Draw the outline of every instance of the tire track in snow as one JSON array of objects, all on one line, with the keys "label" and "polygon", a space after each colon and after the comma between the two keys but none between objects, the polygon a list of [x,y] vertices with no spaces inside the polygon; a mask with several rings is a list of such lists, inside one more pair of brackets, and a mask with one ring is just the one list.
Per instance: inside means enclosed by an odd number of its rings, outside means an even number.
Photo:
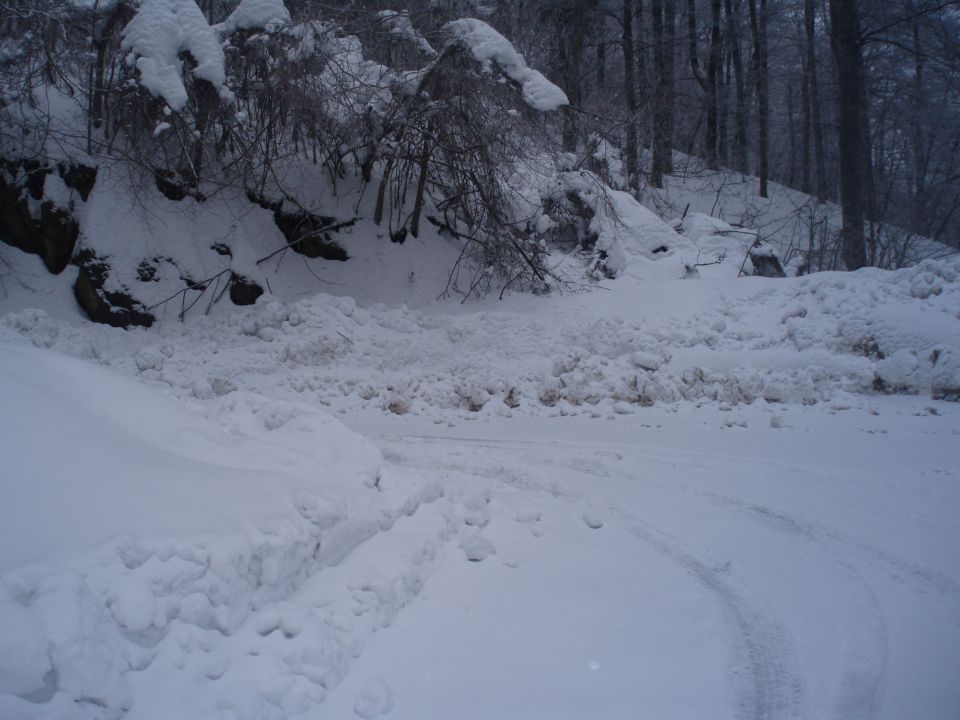
[{"label": "tire track in snow", "polygon": [[818,533],[801,520],[761,505],[744,505],[739,509],[753,514],[774,531],[802,541],[818,555],[817,563],[831,578],[833,587],[842,586],[845,591],[834,593],[836,597],[855,598],[853,603],[848,602],[842,629],[851,647],[847,651],[836,697],[833,702],[833,717],[837,720],[870,720],[880,715],[886,678],[889,651],[887,625],[874,590],[847,558],[835,548],[827,548],[828,543],[837,542],[828,535]]},{"label": "tire track in snow", "polygon": [[737,663],[746,665],[749,677],[749,682],[740,681],[738,672],[734,670],[734,683],[739,686],[738,717],[756,720],[785,720],[804,717],[802,688],[788,636],[776,621],[753,606],[715,569],[645,522],[633,519],[628,528],[633,535],[655,548],[694,577],[701,586],[716,598],[724,614],[736,629],[736,647]]},{"label": "tire track in snow", "polygon": [[[801,542],[807,556],[828,578],[827,587],[839,614],[841,657],[831,699],[822,706],[826,714],[836,720],[869,720],[881,716],[889,656],[888,628],[877,594],[862,572],[875,569],[920,595],[933,591],[938,600],[960,606],[960,585],[951,577],[836,529],[749,499],[645,476],[644,480],[672,492],[678,492],[725,511],[740,515],[793,543]],[[651,526],[638,520],[622,507],[614,507],[580,491],[564,488],[562,494],[575,501],[592,503],[626,523],[632,532],[680,564],[718,599],[724,611],[738,629],[740,650],[752,678],[748,685],[740,681],[743,715],[752,718],[780,718],[803,717],[802,693],[790,654],[789,638],[777,623],[748,603],[744,595],[712,567]],[[624,474],[584,460],[582,451],[611,443],[576,443],[578,449],[572,456],[554,441],[526,441],[521,439],[461,438],[417,436],[415,440],[429,444],[453,444],[521,453],[538,447],[551,452],[546,464],[582,474],[604,478]],[[631,461],[639,458],[630,448],[618,447]],[[538,483],[531,477],[523,486],[536,491]],[[469,473],[468,462],[460,462],[457,469]],[[510,464],[502,455],[498,455],[498,467]],[[557,496],[559,488],[539,488]],[[808,490],[822,493],[818,485]]]},{"label": "tire track in snow", "polygon": [[[955,604],[960,605],[960,583],[943,573],[920,565],[889,551],[822,525],[787,516],[777,511],[771,511],[783,518],[785,524],[794,523],[836,543],[854,549],[863,556],[870,557],[886,566],[888,574],[896,578],[907,577]],[[564,449],[573,446],[583,449],[603,447],[614,447],[638,461],[653,460],[666,463],[667,454],[662,453],[638,452],[630,446],[607,442],[561,442],[553,440],[484,438],[478,437],[452,437],[440,435],[412,434],[402,436],[404,440],[432,444],[451,442],[468,446],[501,450],[505,448],[516,450],[527,450],[536,446],[552,452],[554,461]],[[652,482],[664,488],[676,490],[745,512],[756,512],[758,507],[741,498],[660,480],[646,475],[642,482]],[[609,474],[593,472],[580,465],[565,464],[567,468],[577,472],[605,477]],[[822,488],[805,485],[807,491],[848,500],[842,496],[823,492]],[[692,450],[693,455],[705,455]],[[384,440],[397,439],[401,436],[395,436]],[[783,465],[767,463],[778,468]]]}]

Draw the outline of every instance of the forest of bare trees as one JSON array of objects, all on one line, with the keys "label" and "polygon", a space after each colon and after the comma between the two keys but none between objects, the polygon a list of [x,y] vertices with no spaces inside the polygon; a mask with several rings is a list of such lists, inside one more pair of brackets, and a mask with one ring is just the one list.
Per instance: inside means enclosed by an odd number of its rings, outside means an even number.
[{"label": "forest of bare trees", "polygon": [[[573,113],[582,139],[594,132],[622,141],[628,167],[636,166],[634,147],[641,148],[643,181],[657,188],[673,167],[670,149],[701,159],[708,168],[724,167],[759,176],[761,196],[771,180],[811,193],[820,201],[841,201],[844,209],[843,260],[847,268],[891,262],[879,249],[890,233],[907,231],[956,246],[960,241],[960,15],[956,4],[939,0],[628,0],[621,2],[564,0],[538,3],[500,3],[495,16],[505,28],[530,28],[514,37],[518,47],[548,67],[574,101]],[[573,19],[586,33],[572,53],[563,42]],[[543,32],[555,26],[556,41]]]},{"label": "forest of bare trees", "polygon": [[[806,269],[893,267],[904,261],[897,249],[916,235],[960,246],[960,13],[954,3],[932,0],[521,0],[415,3],[248,0],[192,0],[3,0],[0,22],[0,154],[3,160],[4,235],[11,244],[30,245],[28,225],[46,222],[24,203],[24,194],[56,168],[66,182],[75,182],[107,161],[123,161],[152,179],[167,196],[203,198],[222,184],[241,186],[254,203],[286,213],[294,202],[277,170],[293,155],[312,158],[335,186],[353,171],[376,198],[375,223],[387,225],[396,242],[419,232],[427,199],[437,211],[430,221],[473,242],[480,289],[511,286],[545,290],[551,283],[540,243],[530,235],[523,195],[509,180],[517,163],[552,153],[562,167],[579,167],[599,141],[617,150],[625,168],[621,186],[640,198],[648,187],[661,188],[671,175],[720,170],[758,176],[760,197],[773,181],[843,205],[843,233],[820,239],[819,262],[810,257]],[[460,17],[499,31],[522,55],[519,66],[505,50],[491,59],[471,52]],[[562,101],[531,103],[524,81],[537,68],[566,94]],[[173,16],[171,58],[157,57],[156,31]]]}]

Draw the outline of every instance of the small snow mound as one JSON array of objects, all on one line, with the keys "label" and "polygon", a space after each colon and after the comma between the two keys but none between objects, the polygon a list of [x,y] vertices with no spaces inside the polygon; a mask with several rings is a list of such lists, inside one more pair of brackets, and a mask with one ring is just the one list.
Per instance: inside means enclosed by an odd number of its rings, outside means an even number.
[{"label": "small snow mound", "polygon": [[383,678],[375,676],[367,680],[362,687],[354,705],[354,710],[357,715],[368,720],[389,713],[393,707],[393,699],[390,687]]},{"label": "small snow mound", "polygon": [[473,528],[464,532],[460,538],[460,547],[464,552],[467,559],[472,562],[479,562],[496,553],[496,549],[490,541],[478,531]]},{"label": "small snow mound", "polygon": [[599,529],[603,527],[604,523],[600,516],[592,512],[588,511],[583,513],[582,519],[587,526],[592,529]]}]

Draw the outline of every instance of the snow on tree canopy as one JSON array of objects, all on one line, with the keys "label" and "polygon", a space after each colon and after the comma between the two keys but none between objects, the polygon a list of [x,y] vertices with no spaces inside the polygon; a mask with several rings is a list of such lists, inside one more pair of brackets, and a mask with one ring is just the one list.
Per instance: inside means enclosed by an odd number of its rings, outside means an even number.
[{"label": "snow on tree canopy", "polygon": [[154,95],[162,97],[173,111],[180,111],[187,102],[187,92],[183,81],[180,54],[187,51],[198,65],[192,70],[195,77],[208,81],[218,89],[222,89],[225,79],[224,55],[218,38],[194,0],[143,0],[136,14],[123,31],[123,49],[128,50],[136,57],[136,66],[140,73],[139,83]]},{"label": "snow on tree canopy", "polygon": [[223,23],[214,27],[226,35],[241,30],[271,30],[281,25],[289,24],[291,20],[289,12],[282,0],[242,0],[239,4]]},{"label": "snow on tree canopy", "polygon": [[488,68],[493,61],[513,80],[521,85],[524,102],[539,111],[551,111],[569,103],[567,96],[560,88],[549,81],[542,73],[529,67],[524,58],[507,39],[482,20],[465,18],[445,23],[444,30],[468,47],[475,59]]}]

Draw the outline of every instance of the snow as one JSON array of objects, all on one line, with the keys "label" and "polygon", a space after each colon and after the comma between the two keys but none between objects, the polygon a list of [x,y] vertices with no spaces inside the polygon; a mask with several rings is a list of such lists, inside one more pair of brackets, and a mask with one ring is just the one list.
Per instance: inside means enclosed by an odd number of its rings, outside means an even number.
[{"label": "snow", "polygon": [[482,20],[471,18],[463,18],[446,23],[443,27],[444,31],[467,46],[474,58],[488,69],[493,62],[509,77],[521,86],[523,99],[533,109],[543,112],[553,111],[569,104],[569,100],[561,89],[549,81],[540,72],[529,67],[524,58],[507,39]]},{"label": "snow", "polygon": [[410,43],[428,57],[436,57],[436,52],[427,40],[413,26],[408,13],[391,10],[382,10],[377,15],[389,30],[390,34],[402,39]]},{"label": "snow", "polygon": [[391,691],[385,680],[379,677],[373,677],[365,682],[355,703],[354,710],[357,715],[368,720],[389,713],[393,706]]},{"label": "snow", "polygon": [[[243,272],[271,287],[253,306],[197,308],[180,324],[174,306],[150,329],[121,330],[86,322],[71,300],[76,268],[52,277],[35,256],[0,247],[0,453],[0,716],[7,718],[350,718],[633,718],[640,706],[653,718],[953,718],[960,701],[954,670],[960,663],[960,443],[960,368],[960,259],[944,258],[894,272],[871,269],[776,279],[739,276],[739,266],[757,235],[705,201],[671,225],[625,193],[603,188],[590,173],[567,173],[554,188],[531,187],[531,193],[575,191],[594,212],[591,229],[609,256],[623,255],[618,277],[592,284],[581,259],[554,254],[550,261],[585,290],[538,298],[517,294],[468,303],[438,301],[459,248],[430,229],[400,245],[365,220],[338,235],[352,258],[340,264],[284,253],[268,264],[255,261],[284,244],[268,213],[227,190],[203,202],[169,202],[146,183],[135,204],[122,192],[130,177],[106,167],[85,204],[54,181],[48,199],[76,205],[85,246],[112,260],[111,282],[155,303],[181,286],[178,273]],[[336,198],[290,165],[277,168],[307,208],[341,218],[363,215],[346,178]],[[165,256],[154,282],[135,276],[141,259]],[[208,250],[214,242],[230,243],[232,258]]]},{"label": "snow", "polygon": [[263,30],[272,31],[283,25],[289,24],[291,20],[289,12],[282,0],[242,0],[224,22],[214,27],[218,32],[228,35],[238,31],[247,30]]},{"label": "snow", "polygon": [[188,52],[197,64],[192,71],[195,77],[209,82],[218,90],[223,87],[225,80],[224,56],[217,33],[211,28],[194,0],[143,0],[133,18],[123,30],[123,49],[129,51],[139,73],[139,83],[152,94],[163,98],[172,110],[180,111],[187,103],[187,91],[183,81],[181,53]]}]

